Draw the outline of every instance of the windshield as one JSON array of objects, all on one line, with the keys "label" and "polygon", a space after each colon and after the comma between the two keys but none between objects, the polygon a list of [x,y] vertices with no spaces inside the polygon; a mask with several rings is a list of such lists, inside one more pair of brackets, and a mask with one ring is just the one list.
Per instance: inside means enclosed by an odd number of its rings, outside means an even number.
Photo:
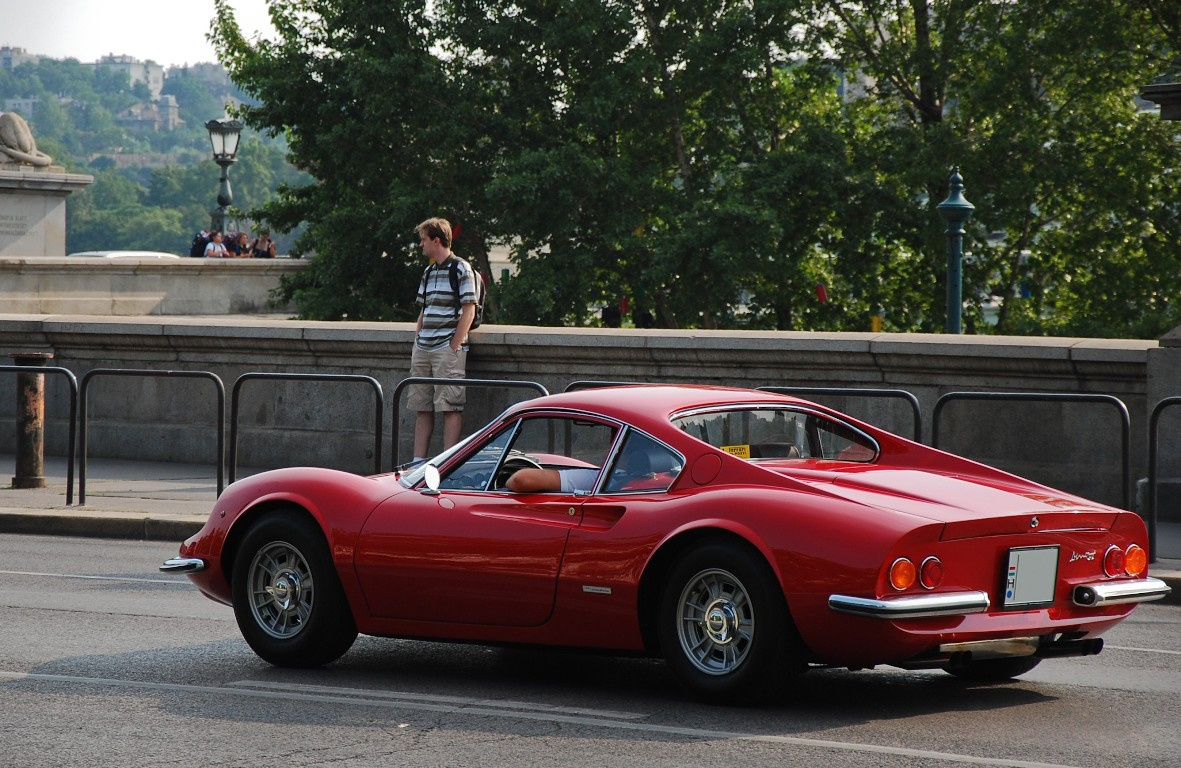
[{"label": "windshield", "polygon": [[473,433],[446,450],[429,460],[421,463],[407,471],[399,477],[399,482],[406,487],[413,487],[421,482],[428,464],[438,467],[444,463],[453,455],[457,453],[473,439],[477,433]]},{"label": "windshield", "polygon": [[672,420],[677,427],[696,438],[740,458],[749,460],[770,459],[816,459],[869,462],[876,458],[879,449],[875,440],[857,428],[810,409],[768,405],[755,405],[705,410],[676,415]]}]

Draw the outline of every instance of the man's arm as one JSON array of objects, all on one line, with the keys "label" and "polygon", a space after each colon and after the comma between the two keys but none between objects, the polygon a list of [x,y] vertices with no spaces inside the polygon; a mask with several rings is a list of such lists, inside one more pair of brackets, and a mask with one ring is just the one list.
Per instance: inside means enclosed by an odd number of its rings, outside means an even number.
[{"label": "man's arm", "polygon": [[450,345],[453,351],[458,352],[466,338],[475,317],[475,303],[466,303],[462,305],[457,328]]},{"label": "man's arm", "polygon": [[508,490],[518,493],[526,493],[550,491],[559,491],[561,487],[561,476],[557,470],[534,468],[520,469],[508,478],[505,485]]}]

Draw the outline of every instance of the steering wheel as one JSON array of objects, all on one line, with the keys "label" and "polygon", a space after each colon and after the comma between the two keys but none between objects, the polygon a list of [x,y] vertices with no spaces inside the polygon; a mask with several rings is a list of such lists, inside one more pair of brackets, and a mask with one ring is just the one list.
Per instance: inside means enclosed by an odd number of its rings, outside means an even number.
[{"label": "steering wheel", "polygon": [[520,470],[528,468],[541,469],[541,464],[526,454],[513,450],[498,469],[493,487],[495,489],[504,489],[510,476]]}]

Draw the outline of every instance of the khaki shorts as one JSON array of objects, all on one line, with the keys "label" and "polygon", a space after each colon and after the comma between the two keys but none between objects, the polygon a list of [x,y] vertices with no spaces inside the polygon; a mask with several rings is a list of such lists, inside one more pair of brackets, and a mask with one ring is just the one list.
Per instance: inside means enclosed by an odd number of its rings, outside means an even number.
[{"label": "khaki shorts", "polygon": [[[423,350],[414,345],[412,352],[410,376],[417,378],[464,378],[468,350],[465,345],[458,353],[452,351],[448,344],[434,350]],[[408,387],[407,403],[410,410],[418,412],[429,411],[462,411],[466,400],[466,388],[461,386],[413,384]]]}]

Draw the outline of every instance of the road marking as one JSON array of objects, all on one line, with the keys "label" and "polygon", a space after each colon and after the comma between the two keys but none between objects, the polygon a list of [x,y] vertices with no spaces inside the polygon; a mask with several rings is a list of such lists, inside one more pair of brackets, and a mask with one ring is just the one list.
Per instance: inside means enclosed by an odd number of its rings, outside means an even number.
[{"label": "road marking", "polygon": [[393,691],[380,691],[350,688],[296,684],[271,683],[259,681],[243,680],[228,683],[229,686],[284,691],[294,691],[352,696],[364,698],[371,697],[404,701],[425,701],[466,707],[471,705],[496,707],[517,710],[529,710],[596,717],[635,720],[648,718],[648,714],[605,710],[556,706],[529,702],[468,698]]},{"label": "road marking", "polygon": [[1135,647],[1127,647],[1107,644],[1109,645],[1104,645],[1104,650],[1116,650],[1173,655],[1177,655],[1181,656],[1181,651]]},{"label": "road marking", "polygon": [[181,581],[173,579],[152,579],[128,577],[51,573],[14,571],[0,570],[0,575],[11,575],[41,577],[112,581],[139,583],[172,584],[187,584],[187,581]]},{"label": "road marking", "polygon": [[[880,745],[785,736],[711,730],[640,722],[615,715],[605,717],[566,713],[563,708],[517,702],[502,702],[460,697],[433,697],[425,694],[364,691],[356,689],[320,688],[316,686],[276,686],[272,691],[263,684],[242,681],[225,686],[207,686],[30,673],[0,671],[0,680],[29,681],[149,690],[183,694],[211,694],[422,711],[546,722],[699,739],[742,741],[848,752],[945,761],[977,766],[993,766],[1007,768],[1075,768],[1067,765],[1030,761],[1001,759]],[[351,695],[339,695],[345,690]]]}]

